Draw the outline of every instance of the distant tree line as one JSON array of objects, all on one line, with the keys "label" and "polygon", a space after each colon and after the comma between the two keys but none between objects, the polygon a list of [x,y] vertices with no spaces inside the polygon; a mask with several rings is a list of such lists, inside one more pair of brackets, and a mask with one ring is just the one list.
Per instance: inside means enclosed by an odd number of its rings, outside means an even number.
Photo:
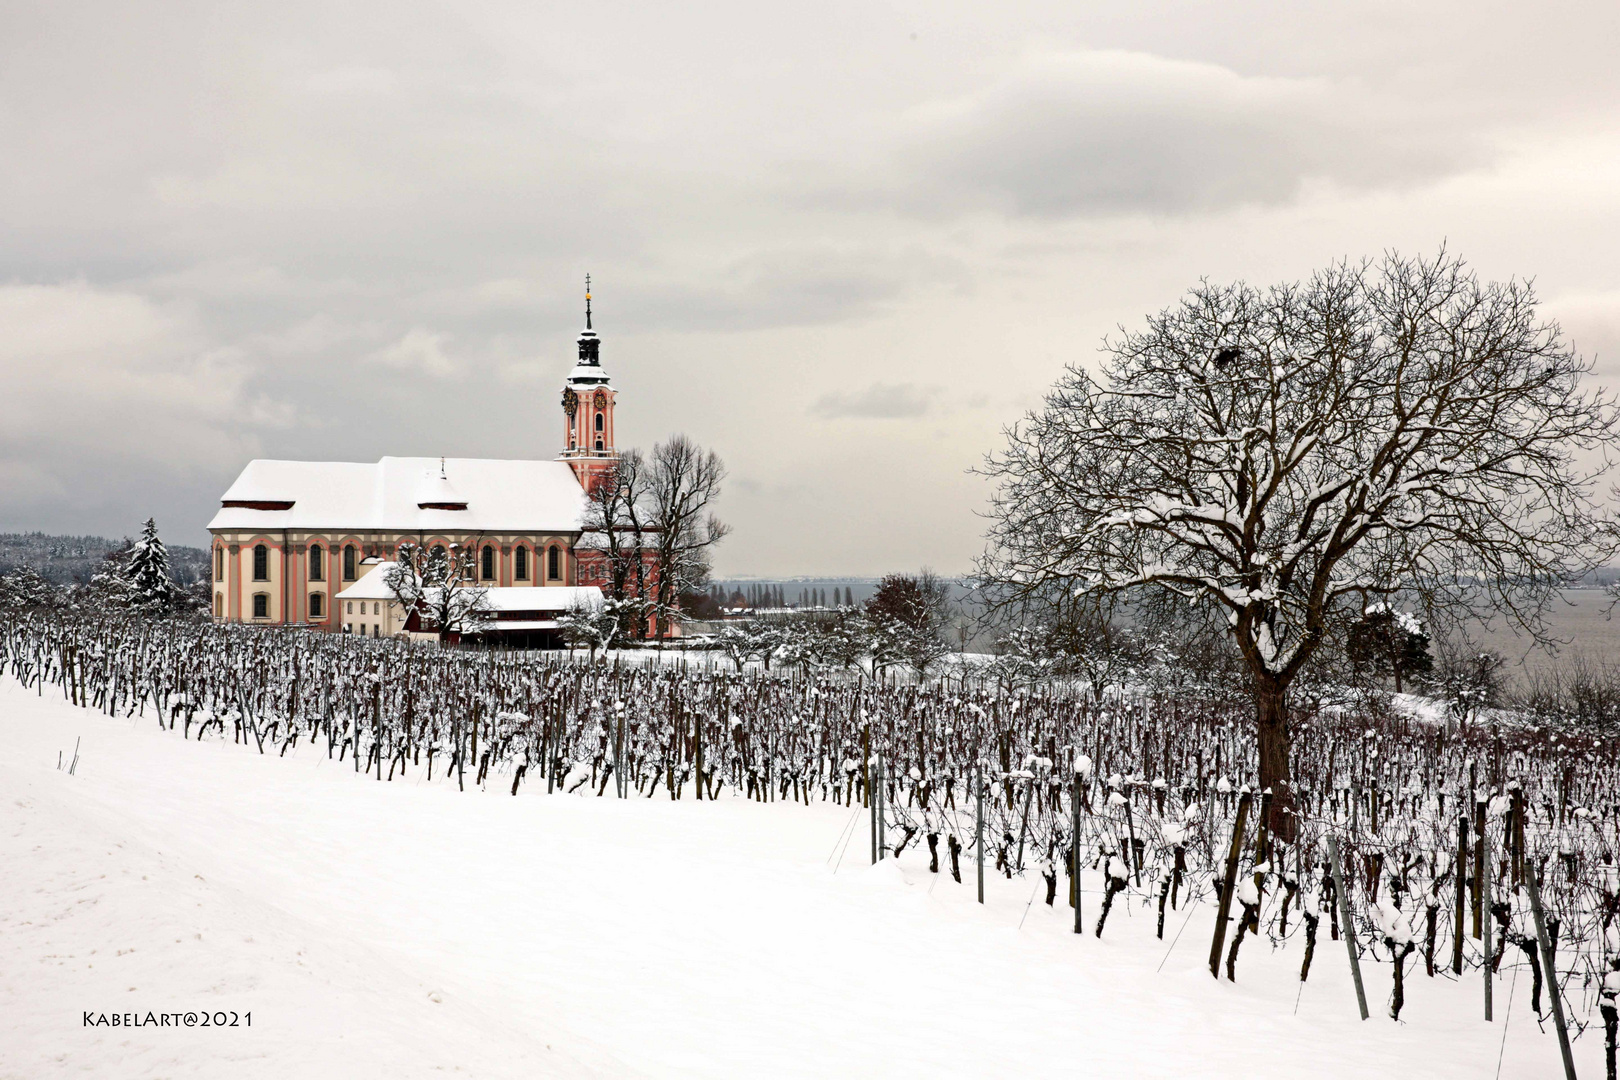
[{"label": "distant tree line", "polygon": [[732,586],[722,583],[712,583],[704,594],[716,609],[748,610],[769,609],[854,607],[856,602],[852,588],[834,586],[830,591],[825,588],[804,586],[795,591],[780,583],[748,583]]},{"label": "distant tree line", "polygon": [[[204,575],[185,581],[177,580],[170,550],[160,539],[154,518],[144,523],[140,536],[104,553],[87,581],[59,580],[62,560],[43,559],[48,568],[55,561],[56,580],[32,564],[13,565],[0,575],[0,611],[66,610],[87,613],[123,611],[154,617],[202,616],[210,607],[205,553],[198,551],[204,561]],[[36,543],[28,545],[13,545],[9,550],[49,551],[49,544]],[[32,534],[28,539],[53,540],[40,534]],[[76,545],[66,545],[57,550],[77,551]],[[75,542],[97,538],[64,538]]]},{"label": "distant tree line", "polygon": [[[758,611],[778,610],[784,617],[740,620],[723,624],[713,642],[740,670],[750,661],[760,662],[767,670],[774,666],[797,668],[807,673],[818,670],[857,671],[876,679],[896,669],[908,669],[925,678],[953,648],[947,635],[952,612],[948,585],[930,570],[915,575],[893,574],[882,578],[874,595],[862,605],[807,606],[795,610],[781,602],[781,586],[763,586],[755,596],[764,603],[747,605]],[[853,599],[848,587],[842,590],[842,599]]]},{"label": "distant tree line", "polygon": [[[44,581],[55,585],[88,584],[93,576],[103,570],[103,561],[109,553],[126,552],[135,541],[127,536],[120,540],[90,535],[56,535],[39,532],[23,533],[0,533],[0,577],[25,567],[33,569]],[[167,550],[173,579],[182,584],[191,584],[209,579],[209,555],[205,549],[187,546],[169,546]]]}]

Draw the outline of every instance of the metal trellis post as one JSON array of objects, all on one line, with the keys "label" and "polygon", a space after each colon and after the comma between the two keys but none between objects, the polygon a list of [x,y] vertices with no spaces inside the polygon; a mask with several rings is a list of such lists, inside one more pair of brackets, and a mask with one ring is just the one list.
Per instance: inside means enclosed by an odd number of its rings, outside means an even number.
[{"label": "metal trellis post", "polygon": [[1546,981],[1560,1047],[1566,1080],[1577,1080],[1562,1001],[1562,992],[1554,966],[1554,953],[1547,932],[1539,888],[1539,873],[1532,861],[1526,859],[1525,880],[1528,888]]},{"label": "metal trellis post", "polygon": [[1356,935],[1350,909],[1347,890],[1340,859],[1336,838],[1329,833],[1327,839],[1332,869],[1339,901],[1342,925],[1361,1017],[1365,1022],[1369,1015],[1356,945]]}]

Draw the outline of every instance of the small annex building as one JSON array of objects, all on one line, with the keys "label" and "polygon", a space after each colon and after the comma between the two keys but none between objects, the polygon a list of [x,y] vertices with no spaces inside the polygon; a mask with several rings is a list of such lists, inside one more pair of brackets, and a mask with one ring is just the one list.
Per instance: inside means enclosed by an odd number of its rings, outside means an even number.
[{"label": "small annex building", "polygon": [[[591,589],[599,599],[609,576],[601,542],[586,530],[588,494],[617,463],[614,417],[617,392],[600,362],[600,341],[592,326],[591,299],[587,278],[585,330],[579,335],[577,362],[564,380],[562,450],[551,460],[509,460],[450,457],[384,457],[373,463],[253,459],[224,493],[209,527],[212,538],[212,614],[221,622],[304,627],[337,633],[364,624],[370,634],[406,633],[403,612],[392,622],[380,607],[386,596],[361,593],[385,588],[375,569],[394,557],[401,544],[454,546],[474,552],[476,584],[489,590],[495,624],[509,623],[510,634],[533,634],[532,644],[552,643],[557,615],[569,608],[578,590]],[[361,602],[376,610],[363,621],[358,614]],[[357,605],[352,623],[346,604]]]},{"label": "small annex building", "polygon": [[[564,644],[559,619],[573,609],[598,610],[603,604],[603,593],[597,586],[567,586],[540,588],[517,586],[480,587],[478,634],[491,642],[516,647],[557,647]],[[421,641],[437,640],[437,632],[422,627],[419,616],[403,610],[386,581],[395,562],[372,559],[362,566],[358,580],[335,595],[334,614],[341,632],[376,638],[402,636]]]}]

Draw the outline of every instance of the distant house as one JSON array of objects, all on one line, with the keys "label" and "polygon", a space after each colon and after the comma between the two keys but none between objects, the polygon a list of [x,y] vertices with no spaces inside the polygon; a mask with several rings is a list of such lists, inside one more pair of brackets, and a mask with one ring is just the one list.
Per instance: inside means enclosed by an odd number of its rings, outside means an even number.
[{"label": "distant house", "polygon": [[[563,451],[553,460],[384,457],[375,463],[251,460],[221,498],[221,507],[207,527],[212,535],[213,616],[220,621],[317,628],[335,633],[362,624],[379,635],[403,632],[404,612],[394,630],[384,609],[381,576],[354,591],[405,543],[475,551],[475,580],[498,595],[499,613],[536,613],[533,618],[508,618],[513,623],[551,623],[573,590],[608,584],[608,567],[600,539],[585,530],[587,495],[618,459],[613,437],[616,391],[601,364],[587,288],[585,328],[578,339],[578,357],[562,388]],[[508,593],[558,590],[529,604],[507,599]],[[350,603],[374,608],[367,620],[349,616]]]}]

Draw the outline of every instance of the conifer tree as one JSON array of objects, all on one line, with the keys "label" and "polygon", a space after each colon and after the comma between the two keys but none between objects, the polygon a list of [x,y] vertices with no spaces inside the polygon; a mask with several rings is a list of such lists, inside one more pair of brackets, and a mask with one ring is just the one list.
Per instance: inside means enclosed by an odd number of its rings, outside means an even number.
[{"label": "conifer tree", "polygon": [[175,586],[170,574],[170,563],[166,548],[158,535],[155,519],[149,518],[144,524],[141,537],[131,549],[124,575],[133,591],[132,605],[155,614],[165,614],[172,610],[177,599]]},{"label": "conifer tree", "polygon": [[21,566],[0,577],[0,610],[32,610],[50,606],[55,596],[55,590],[33,567]]}]

